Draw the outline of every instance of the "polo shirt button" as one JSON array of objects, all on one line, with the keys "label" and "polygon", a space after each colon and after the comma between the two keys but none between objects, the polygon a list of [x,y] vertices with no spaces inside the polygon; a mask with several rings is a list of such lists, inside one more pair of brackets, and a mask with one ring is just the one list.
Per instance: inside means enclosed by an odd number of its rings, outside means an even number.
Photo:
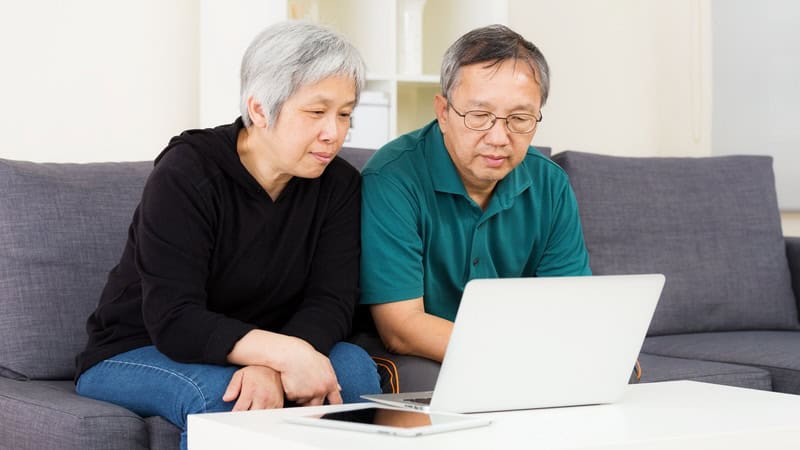
[{"label": "polo shirt button", "polygon": [[474,258],[472,262],[473,266],[477,266],[479,263],[479,258],[477,257],[475,258]]}]

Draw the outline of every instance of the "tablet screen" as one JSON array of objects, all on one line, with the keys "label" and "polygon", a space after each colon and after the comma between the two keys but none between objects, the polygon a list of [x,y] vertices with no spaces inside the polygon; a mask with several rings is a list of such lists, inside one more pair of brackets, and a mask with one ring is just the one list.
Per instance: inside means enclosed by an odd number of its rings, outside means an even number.
[{"label": "tablet screen", "polygon": [[433,424],[431,413],[409,410],[400,410],[388,409],[377,407],[369,407],[362,409],[330,413],[321,416],[320,419],[367,424],[380,425],[404,428],[410,428],[424,426],[429,426]]},{"label": "tablet screen", "polygon": [[407,436],[414,436],[488,425],[490,420],[474,416],[444,413],[436,413],[402,409],[396,409],[383,406],[365,406],[362,408],[319,415],[286,417],[286,420],[293,423],[359,431],[374,432]]}]

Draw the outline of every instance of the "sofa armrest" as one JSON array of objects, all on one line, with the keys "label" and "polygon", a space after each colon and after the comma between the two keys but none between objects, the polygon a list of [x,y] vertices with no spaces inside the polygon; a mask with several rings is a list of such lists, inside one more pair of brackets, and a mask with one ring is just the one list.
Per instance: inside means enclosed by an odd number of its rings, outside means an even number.
[{"label": "sofa armrest", "polygon": [[798,304],[798,308],[800,308],[800,237],[785,237],[787,258],[791,275],[793,291]]}]

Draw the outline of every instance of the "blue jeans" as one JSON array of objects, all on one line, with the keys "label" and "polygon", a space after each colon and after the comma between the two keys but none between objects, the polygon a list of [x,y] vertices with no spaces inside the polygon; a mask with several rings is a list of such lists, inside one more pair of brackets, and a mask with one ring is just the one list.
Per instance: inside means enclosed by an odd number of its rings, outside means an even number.
[{"label": "blue jeans", "polygon": [[[120,405],[144,417],[161,416],[181,429],[181,448],[186,449],[187,414],[230,411],[236,402],[223,402],[222,397],[233,374],[240,367],[181,363],[173,361],[151,346],[147,346],[129,351],[107,359],[90,368],[79,377],[76,390],[80,395]],[[339,342],[333,348],[329,357],[342,390],[341,395],[345,403],[359,402],[362,394],[381,393],[379,377],[375,364],[365,351],[354,344]]]}]

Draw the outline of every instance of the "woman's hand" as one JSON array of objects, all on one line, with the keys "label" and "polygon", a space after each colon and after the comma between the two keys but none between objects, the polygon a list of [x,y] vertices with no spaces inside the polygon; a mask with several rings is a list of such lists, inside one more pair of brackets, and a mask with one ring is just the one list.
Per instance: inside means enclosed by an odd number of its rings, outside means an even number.
[{"label": "woman's hand", "polygon": [[340,387],[329,359],[304,340],[296,337],[256,329],[249,332],[238,341],[228,356],[228,363],[244,366],[257,365],[272,368],[280,373],[280,380],[287,399],[294,401],[300,406],[322,405],[326,399],[331,404],[341,404]]},{"label": "woman's hand", "polygon": [[237,411],[282,408],[284,399],[284,391],[281,380],[281,374],[275,370],[264,366],[253,365],[241,368],[235,372],[222,398],[226,403],[237,399],[232,411]]},{"label": "woman's hand", "polygon": [[309,406],[322,405],[326,399],[331,404],[342,404],[342,398],[340,393],[341,389],[337,381],[335,373],[329,359],[324,355],[318,352],[309,344],[301,339],[291,337],[287,348],[289,357],[284,359],[284,363],[280,371],[281,380],[287,399],[295,401],[299,406]]}]

